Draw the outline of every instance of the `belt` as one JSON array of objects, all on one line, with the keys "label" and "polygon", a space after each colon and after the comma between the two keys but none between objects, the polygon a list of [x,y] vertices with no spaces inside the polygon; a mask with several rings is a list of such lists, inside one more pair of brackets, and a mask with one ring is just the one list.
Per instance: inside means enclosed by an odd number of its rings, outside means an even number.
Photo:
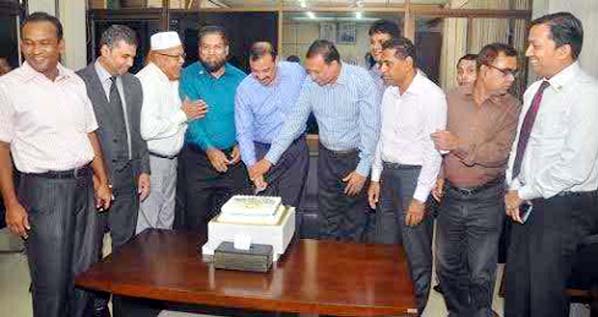
[{"label": "belt", "polygon": [[456,186],[451,183],[452,182],[447,181],[446,183],[448,188],[462,195],[467,196],[476,194],[501,184],[503,184],[504,180],[504,176],[500,176],[484,184],[477,186],[469,188],[465,188]]},{"label": "belt", "polygon": [[165,159],[174,159],[178,156],[176,155],[169,156],[167,155],[163,155],[158,153],[152,152],[150,150],[149,155],[152,156]]},{"label": "belt", "polygon": [[91,175],[92,171],[90,165],[84,165],[84,166],[70,170],[62,171],[50,171],[43,173],[24,173],[28,176],[33,176],[46,178],[57,179],[74,179],[89,175]]},{"label": "belt", "polygon": [[557,194],[556,196],[561,197],[579,197],[588,195],[591,196],[598,196],[598,191],[587,191],[579,192],[565,191]]},{"label": "belt", "polygon": [[382,163],[384,168],[392,169],[407,170],[413,170],[418,169],[422,167],[421,165],[415,165],[403,164],[391,162],[385,162],[383,161]]},{"label": "belt", "polygon": [[358,153],[358,149],[337,150],[333,150],[329,149],[324,146],[320,144],[320,147],[331,153],[333,155],[337,155],[342,156],[354,154]]}]

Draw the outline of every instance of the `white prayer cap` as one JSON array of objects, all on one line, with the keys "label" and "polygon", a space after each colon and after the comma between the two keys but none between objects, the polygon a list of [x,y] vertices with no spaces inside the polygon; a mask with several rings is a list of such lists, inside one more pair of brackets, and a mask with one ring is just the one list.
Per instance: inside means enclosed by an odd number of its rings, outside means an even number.
[{"label": "white prayer cap", "polygon": [[162,50],[171,48],[176,47],[182,45],[181,41],[177,32],[173,31],[169,31],[165,32],[161,32],[151,35],[151,50]]}]

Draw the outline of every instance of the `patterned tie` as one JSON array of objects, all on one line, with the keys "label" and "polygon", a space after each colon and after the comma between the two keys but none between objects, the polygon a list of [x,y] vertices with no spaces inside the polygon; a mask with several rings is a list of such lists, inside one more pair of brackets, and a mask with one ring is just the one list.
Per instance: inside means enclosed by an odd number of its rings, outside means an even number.
[{"label": "patterned tie", "polygon": [[544,90],[551,84],[548,81],[544,80],[541,84],[534,97],[532,101],[531,105],[526,114],[521,128],[519,139],[517,146],[517,150],[515,159],[513,167],[512,179],[516,178],[519,175],[523,158],[531,133],[542,99]]}]

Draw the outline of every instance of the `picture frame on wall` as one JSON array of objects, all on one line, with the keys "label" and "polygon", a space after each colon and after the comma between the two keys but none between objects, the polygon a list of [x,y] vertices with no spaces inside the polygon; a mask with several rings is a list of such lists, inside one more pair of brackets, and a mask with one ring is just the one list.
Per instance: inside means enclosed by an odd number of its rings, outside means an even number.
[{"label": "picture frame on wall", "polygon": [[338,26],[338,38],[337,42],[341,44],[354,44],[356,41],[356,24],[354,23],[339,23]]},{"label": "picture frame on wall", "polygon": [[327,40],[333,43],[337,42],[336,41],[336,25],[335,23],[325,22],[321,22],[320,25],[320,39],[325,40]]}]

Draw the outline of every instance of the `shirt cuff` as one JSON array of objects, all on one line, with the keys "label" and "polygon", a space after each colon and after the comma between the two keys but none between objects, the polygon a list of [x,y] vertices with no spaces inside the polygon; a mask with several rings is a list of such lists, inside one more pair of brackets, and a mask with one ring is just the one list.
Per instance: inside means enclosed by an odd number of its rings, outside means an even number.
[{"label": "shirt cuff", "polygon": [[413,198],[423,203],[425,203],[429,195],[430,191],[431,190],[427,190],[421,186],[417,186],[413,196]]},{"label": "shirt cuff", "polygon": [[531,185],[525,185],[518,189],[518,195],[522,200],[527,201],[541,197],[541,194],[536,192],[532,187]]},{"label": "shirt cuff", "polygon": [[179,124],[184,124],[186,121],[187,123],[187,117],[184,111],[180,110],[176,113],[175,118],[175,122]]},{"label": "shirt cuff", "polygon": [[509,182],[507,181],[509,185],[509,190],[518,190],[522,187],[520,182],[518,178],[516,178]]},{"label": "shirt cuff", "polygon": [[282,155],[283,154],[278,152],[281,152],[276,149],[272,148],[271,148],[265,156],[264,158],[269,161],[272,165],[275,165],[278,161]]},{"label": "shirt cuff", "polygon": [[365,177],[366,177],[369,175],[370,169],[370,164],[362,159],[361,159],[357,166],[355,170],[356,170],[357,173]]},{"label": "shirt cuff", "polygon": [[474,150],[475,149],[475,145],[471,144],[472,145],[463,145],[452,151],[452,153],[458,157],[464,164],[468,166],[472,165],[472,161],[471,154]]},{"label": "shirt cuff", "polygon": [[372,167],[372,170],[371,181],[375,182],[379,182],[381,177],[382,168],[380,168]]}]

